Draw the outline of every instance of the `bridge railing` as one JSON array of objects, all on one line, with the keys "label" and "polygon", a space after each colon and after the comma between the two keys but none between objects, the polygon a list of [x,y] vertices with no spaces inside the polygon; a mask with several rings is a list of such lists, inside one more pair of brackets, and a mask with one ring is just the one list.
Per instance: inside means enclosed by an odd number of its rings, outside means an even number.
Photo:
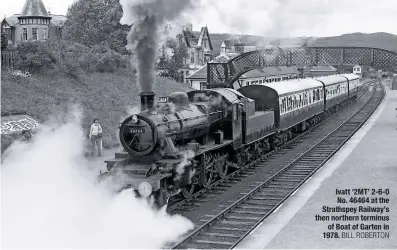
[{"label": "bridge railing", "polygon": [[247,52],[240,55],[224,63],[218,63],[210,62],[207,66],[207,77],[208,87],[220,86],[229,87],[244,73],[253,69],[274,66],[296,66],[299,68],[309,68],[315,65],[332,65],[336,66],[351,65],[356,65],[369,66],[378,69],[397,72],[397,53],[382,49],[362,47],[312,47],[288,49],[283,49],[276,47]]}]

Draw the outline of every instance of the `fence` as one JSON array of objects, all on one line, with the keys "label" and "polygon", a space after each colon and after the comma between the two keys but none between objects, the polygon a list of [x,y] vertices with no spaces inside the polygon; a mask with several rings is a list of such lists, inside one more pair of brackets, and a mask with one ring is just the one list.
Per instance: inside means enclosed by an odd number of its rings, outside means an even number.
[{"label": "fence", "polygon": [[18,59],[18,55],[16,51],[14,50],[2,50],[1,53],[1,69],[3,70],[14,69],[16,65],[16,63]]}]

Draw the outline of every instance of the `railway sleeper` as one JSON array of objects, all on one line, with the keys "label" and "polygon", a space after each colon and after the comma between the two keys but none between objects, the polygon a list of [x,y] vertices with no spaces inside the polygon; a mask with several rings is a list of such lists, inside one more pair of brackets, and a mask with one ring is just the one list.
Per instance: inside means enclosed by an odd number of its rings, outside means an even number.
[{"label": "railway sleeper", "polygon": [[[252,211],[252,209],[247,209],[240,208],[233,210],[233,213],[244,214],[256,215],[263,216],[269,213],[267,212],[271,210],[263,210],[263,209],[262,207],[260,211]],[[256,210],[260,209],[258,208],[254,209]]]},{"label": "railway sleeper", "polygon": [[208,232],[205,232],[201,233],[201,235],[211,237],[211,238],[214,237],[224,237],[235,238],[239,239],[240,237],[244,235],[244,233],[239,233],[237,232],[236,234],[228,233],[220,233]]},{"label": "railway sleeper", "polygon": [[[237,209],[255,210],[266,211],[264,210],[269,211],[272,207],[272,205],[264,205],[266,206],[262,205],[264,204],[256,205],[241,204],[237,206]],[[266,208],[264,207],[268,207],[268,209]]]},{"label": "railway sleeper", "polygon": [[299,169],[311,168],[311,166],[315,165],[322,162],[324,160],[320,159],[316,158],[317,159],[310,159],[302,158],[304,159],[300,159],[294,166],[294,168],[301,168]]},{"label": "railway sleeper", "polygon": [[312,162],[313,163],[308,163],[304,165],[298,165],[300,166],[295,165],[289,168],[288,170],[284,171],[284,173],[291,172],[307,172],[311,171],[317,167],[319,163],[323,162],[323,160],[315,164]]},{"label": "railway sleeper", "polygon": [[[276,186],[280,186],[284,185],[289,186],[295,185],[295,183],[294,182],[279,180],[280,179],[276,179],[273,181],[267,186],[265,187]],[[291,180],[301,180],[301,181],[305,179],[307,175],[299,178],[300,177],[293,176],[289,177],[283,176],[284,179]]]},{"label": "railway sleeper", "polygon": [[[308,175],[303,173],[299,174],[300,173],[292,174],[286,173],[282,175],[284,176],[283,177],[291,178],[295,177],[299,178],[297,177],[300,177],[304,178],[308,176]],[[275,181],[277,181],[276,179]]]},{"label": "railway sleeper", "polygon": [[286,171],[286,173],[291,171],[296,172],[309,172],[314,170],[319,164],[323,162],[323,161],[322,161],[315,164],[314,163],[309,165],[309,164],[304,167],[300,166],[292,166],[294,167]]},{"label": "railway sleeper", "polygon": [[[220,241],[212,241],[203,239],[203,240],[198,239],[196,240],[192,240],[191,242],[196,244],[200,244],[201,246],[198,248],[202,248],[202,244],[206,244],[210,245],[210,247],[206,247],[206,249],[210,249],[215,247],[213,246],[222,246],[222,248],[225,248],[225,246],[230,246],[234,245],[234,242]],[[189,245],[190,247],[190,244]]]},{"label": "railway sleeper", "polygon": [[255,224],[255,222],[249,221],[239,221],[232,219],[222,218],[224,219],[219,220],[219,223],[223,224],[234,225],[240,225],[251,226]]},{"label": "railway sleeper", "polygon": [[251,227],[247,226],[242,226],[244,225],[237,227],[227,227],[217,226],[211,227],[211,231],[213,232],[217,232],[217,231],[222,233],[223,232],[242,232],[244,233]]},{"label": "railway sleeper", "polygon": [[236,216],[234,212],[235,211],[231,212],[224,217],[226,219],[240,221],[257,221],[261,219],[263,217],[257,216],[248,216],[250,217],[246,216],[242,217],[241,214],[236,214]]},{"label": "railway sleeper", "polygon": [[250,205],[255,205],[272,208],[273,207],[275,206],[281,201],[285,198],[285,196],[276,197],[279,199],[275,200],[271,200],[267,198],[269,197],[256,197],[251,199],[251,200],[243,202],[245,203],[243,204]]},{"label": "railway sleeper", "polygon": [[285,182],[293,182],[297,183],[302,182],[303,179],[291,178],[283,178],[281,177],[274,180]]},{"label": "railway sleeper", "polygon": [[296,184],[292,185],[284,185],[286,184],[282,185],[281,184],[279,185],[274,185],[274,184],[270,186],[267,187],[278,189],[276,188],[281,188],[289,190],[293,190],[296,186]]}]

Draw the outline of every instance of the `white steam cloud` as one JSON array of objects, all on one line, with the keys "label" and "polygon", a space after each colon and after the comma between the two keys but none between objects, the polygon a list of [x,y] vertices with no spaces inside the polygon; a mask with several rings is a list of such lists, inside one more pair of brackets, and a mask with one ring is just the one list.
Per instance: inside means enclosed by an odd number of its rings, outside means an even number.
[{"label": "white steam cloud", "polygon": [[80,114],[74,115],[61,122],[53,121],[44,125],[32,142],[27,144],[19,142],[14,143],[8,150],[2,163],[2,210],[1,215],[2,248],[159,248],[171,241],[176,241],[180,235],[193,228],[192,222],[180,216],[170,216],[163,210],[153,210],[147,201],[135,198],[130,189],[117,194],[113,193],[109,183],[98,184],[96,180],[99,166],[92,166],[83,156],[84,134],[80,125]]}]

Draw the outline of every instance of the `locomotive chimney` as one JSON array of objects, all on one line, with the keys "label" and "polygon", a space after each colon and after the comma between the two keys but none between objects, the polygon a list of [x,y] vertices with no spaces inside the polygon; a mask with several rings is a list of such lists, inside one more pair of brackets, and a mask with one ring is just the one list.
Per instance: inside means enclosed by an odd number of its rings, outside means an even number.
[{"label": "locomotive chimney", "polygon": [[140,93],[141,103],[141,111],[148,110],[146,109],[151,110],[153,108],[154,104],[154,99],[155,93],[153,92],[142,92]]}]

